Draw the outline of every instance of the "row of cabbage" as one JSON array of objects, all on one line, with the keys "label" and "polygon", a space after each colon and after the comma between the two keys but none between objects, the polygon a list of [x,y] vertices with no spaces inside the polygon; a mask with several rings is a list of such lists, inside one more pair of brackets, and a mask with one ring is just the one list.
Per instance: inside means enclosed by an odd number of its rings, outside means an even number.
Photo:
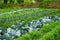
[{"label": "row of cabbage", "polygon": [[[0,23],[3,24],[4,23],[5,24],[8,23],[6,24],[13,22],[17,23],[15,22],[21,19],[23,19],[23,17],[26,18],[30,13],[30,15],[34,13],[33,11],[35,10],[35,12],[39,10],[31,9],[22,9],[20,10],[14,11],[3,13],[1,13],[0,18]],[[21,10],[22,10],[22,11],[21,12]],[[6,25],[4,25],[4,26],[5,26]]]},{"label": "row of cabbage", "polygon": [[38,10],[40,8],[29,8],[31,9],[26,8],[20,9],[21,8],[17,9],[1,9],[0,11],[0,15],[4,14],[8,14],[18,12],[23,11],[30,10],[34,9],[32,10]]},{"label": "row of cabbage", "polygon": [[30,32],[37,30],[38,32],[41,28],[41,26],[42,28],[44,24],[48,24],[48,26],[50,22],[56,22],[56,21],[60,22],[60,16],[46,16],[37,20],[33,20],[24,26],[23,27],[24,23],[25,22],[22,22],[16,25],[12,25],[12,26],[5,29],[6,28],[0,28],[0,36],[1,34],[0,39],[3,40],[9,40],[7,39],[12,40],[14,38],[21,37],[22,35],[26,35],[28,33],[32,33]]},{"label": "row of cabbage", "polygon": [[[8,27],[12,25],[13,24],[17,24],[18,22],[25,21],[25,22],[30,21],[34,19],[35,20],[41,17],[49,15],[55,15],[59,15],[60,10],[47,9],[46,10],[42,9],[43,10],[39,9],[32,9],[32,8],[28,10],[28,9],[29,8],[22,10],[24,11],[16,12],[13,13],[12,11],[9,15],[9,13],[1,15],[0,16],[0,24],[1,22],[0,26],[3,27],[1,26],[6,27]],[[58,14],[56,14],[56,13],[57,13]]]},{"label": "row of cabbage", "polygon": [[10,11],[17,10],[18,8],[17,9],[11,8],[6,8],[8,9],[4,8],[6,9],[0,9],[0,13],[2,13]]},{"label": "row of cabbage", "polygon": [[48,25],[45,24],[43,27],[44,28],[42,28],[38,31],[34,31],[28,34],[24,35],[23,36],[13,40],[28,40],[26,39],[31,40],[59,40],[60,38],[60,22],[53,22]]}]

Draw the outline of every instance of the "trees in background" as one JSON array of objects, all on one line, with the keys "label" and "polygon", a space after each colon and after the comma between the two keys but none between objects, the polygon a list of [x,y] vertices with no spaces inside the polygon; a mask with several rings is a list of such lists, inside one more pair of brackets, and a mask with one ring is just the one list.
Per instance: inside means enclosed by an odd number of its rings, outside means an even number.
[{"label": "trees in background", "polygon": [[40,2],[44,1],[42,0],[36,0],[34,1]]},{"label": "trees in background", "polygon": [[41,4],[44,8],[44,6],[48,7],[45,5],[47,5],[51,3],[59,3],[60,5],[60,0],[0,0],[0,7],[10,6],[14,5],[13,6],[17,4],[18,5],[24,5],[22,6],[27,5],[31,5],[29,6],[33,5],[37,4],[35,5],[40,5],[41,7]]},{"label": "trees in background", "polygon": [[6,3],[7,5],[8,1],[10,1],[8,2],[14,4],[19,3],[28,2],[26,3],[31,2],[33,1],[34,3],[35,1],[38,2],[50,2],[48,1],[53,2],[60,2],[60,0],[2,0],[4,3],[5,5]]},{"label": "trees in background", "polygon": [[8,0],[4,0],[4,4],[7,4]]},{"label": "trees in background", "polygon": [[25,1],[23,0],[17,0],[18,3],[23,3]]},{"label": "trees in background", "polygon": [[10,4],[14,3],[14,0],[10,0]]},{"label": "trees in background", "polygon": [[11,4],[22,3],[25,1],[23,0],[2,0],[4,4],[8,4],[8,1],[10,5]]}]

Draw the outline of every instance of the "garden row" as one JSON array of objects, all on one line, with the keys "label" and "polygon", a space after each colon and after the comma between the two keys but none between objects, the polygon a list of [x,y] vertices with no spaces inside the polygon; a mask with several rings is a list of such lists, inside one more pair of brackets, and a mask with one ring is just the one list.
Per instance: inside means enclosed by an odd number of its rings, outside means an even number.
[{"label": "garden row", "polygon": [[5,27],[9,27],[13,24],[16,24],[22,21],[25,21],[26,23],[30,21],[35,20],[41,17],[45,16],[49,15],[47,16],[52,15],[58,15],[59,17],[60,13],[59,15],[60,11],[59,9],[54,10],[56,9],[52,10],[54,9],[45,9],[47,10],[43,9],[32,9],[31,7],[30,11],[27,7],[28,10],[26,10],[24,9],[23,11],[15,12],[17,11],[13,12],[12,11],[9,15],[9,13],[5,14],[3,12],[1,16],[0,14],[0,24],[1,22],[0,26],[3,27],[1,26]]},{"label": "garden row", "polygon": [[[6,40],[10,39],[8,40],[12,40],[14,38],[21,37],[22,35],[26,35],[28,33],[32,33],[30,32],[37,30],[35,31],[39,31],[41,28],[41,26],[42,28],[44,24],[48,24],[48,26],[50,22],[56,22],[56,21],[60,22],[60,17],[58,16],[46,16],[37,20],[33,20],[24,26],[23,27],[24,23],[25,22],[20,23],[16,25],[11,25],[13,26],[6,28],[8,29],[2,28],[0,28],[0,36],[1,34],[0,39],[2,40],[6,39]],[[26,40],[26,39],[25,38],[25,40]]]},{"label": "garden row", "polygon": [[[22,19],[25,18],[30,15],[34,13],[33,11],[35,10],[36,13],[38,10],[32,9],[22,9],[23,10],[10,11],[12,12],[1,13],[0,18],[0,23],[5,26],[7,23],[7,26],[10,25],[11,21],[13,25],[15,21],[16,24],[16,21],[20,20],[24,20]],[[1,26],[1,25],[0,24],[0,26]]]},{"label": "garden row", "polygon": [[60,23],[58,22],[51,22],[49,25],[45,24],[43,26],[39,31],[36,31],[36,30],[32,32],[22,36],[23,37],[20,37],[16,39],[13,40],[28,40],[26,39],[31,40],[59,40],[60,38]]}]

